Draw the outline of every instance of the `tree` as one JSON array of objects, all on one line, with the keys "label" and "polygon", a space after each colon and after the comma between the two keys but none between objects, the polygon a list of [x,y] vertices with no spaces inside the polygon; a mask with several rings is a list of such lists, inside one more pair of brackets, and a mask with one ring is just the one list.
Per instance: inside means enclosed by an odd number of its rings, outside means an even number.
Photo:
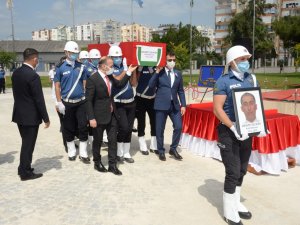
[{"label": "tree", "polygon": [[[250,2],[245,1],[241,1],[242,6],[243,4],[244,9],[241,13],[237,13],[230,22],[229,27],[229,35],[225,39],[225,46],[228,47],[236,44],[240,44],[242,42],[248,43],[249,46],[246,46],[251,53],[252,48],[253,36],[253,17],[254,11],[253,4],[253,0],[248,1]],[[269,34],[267,26],[263,24],[261,17],[264,13],[264,10],[274,7],[274,4],[266,4],[264,0],[256,0],[255,9],[255,31],[254,29],[255,35],[254,39],[255,49],[255,56],[256,58],[264,56],[268,53],[271,53],[274,46],[272,39],[273,37]]]},{"label": "tree", "polygon": [[16,53],[8,52],[1,50],[0,51],[0,64],[1,64],[5,67],[10,68],[8,69],[13,69],[15,65],[14,63],[16,60]]},{"label": "tree", "polygon": [[170,45],[172,49],[176,56],[176,68],[180,70],[186,69],[189,68],[189,50],[185,47],[183,43],[176,45],[174,43],[170,43]]}]

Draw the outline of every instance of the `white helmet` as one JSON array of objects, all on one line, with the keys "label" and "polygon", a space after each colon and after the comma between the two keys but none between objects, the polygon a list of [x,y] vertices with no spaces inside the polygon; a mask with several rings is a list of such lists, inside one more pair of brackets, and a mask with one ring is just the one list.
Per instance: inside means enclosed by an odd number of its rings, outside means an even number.
[{"label": "white helmet", "polygon": [[100,59],[101,55],[99,50],[97,49],[91,49],[89,52],[89,58],[95,58]]},{"label": "white helmet", "polygon": [[81,51],[79,54],[79,59],[88,59],[89,57],[89,53],[86,51]]},{"label": "white helmet", "polygon": [[245,47],[244,47],[240,45],[237,45],[232,47],[227,51],[226,56],[226,64],[228,64],[234,60],[240,57],[244,56],[248,56],[250,58],[252,56]]},{"label": "white helmet", "polygon": [[73,41],[68,41],[65,45],[65,46],[64,50],[67,51],[75,53],[79,53],[79,48],[77,43]]},{"label": "white helmet", "polygon": [[122,56],[122,51],[120,47],[115,45],[114,45],[110,47],[109,51],[108,56]]}]

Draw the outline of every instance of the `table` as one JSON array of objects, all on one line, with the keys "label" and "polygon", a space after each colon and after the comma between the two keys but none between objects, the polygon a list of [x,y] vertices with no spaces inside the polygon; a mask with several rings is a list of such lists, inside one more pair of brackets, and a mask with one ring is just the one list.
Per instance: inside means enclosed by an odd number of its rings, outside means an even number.
[{"label": "table", "polygon": [[[266,123],[267,127],[271,134],[263,138],[255,137],[253,138],[252,147],[252,152],[250,158],[249,163],[257,171],[264,171],[271,174],[279,175],[282,170],[287,171],[288,168],[287,157],[294,158],[299,165],[300,159],[300,122],[298,116],[278,113],[276,109],[271,110],[265,110]],[[181,140],[181,147],[186,148],[192,152],[200,156],[209,157],[221,160],[220,150],[217,145],[217,136],[216,127],[219,123],[219,120],[214,116],[212,102],[207,103],[193,104],[187,106],[186,112],[183,118],[183,126]]]}]

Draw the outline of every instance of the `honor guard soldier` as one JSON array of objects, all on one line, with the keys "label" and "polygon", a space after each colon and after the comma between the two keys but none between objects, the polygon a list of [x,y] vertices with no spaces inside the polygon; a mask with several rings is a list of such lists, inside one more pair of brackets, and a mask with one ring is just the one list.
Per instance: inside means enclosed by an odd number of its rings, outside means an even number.
[{"label": "honor guard soldier", "polygon": [[147,145],[145,139],[145,118],[147,113],[149,117],[151,129],[151,134],[150,151],[158,154],[156,137],[155,124],[155,114],[154,107],[155,91],[157,90],[149,88],[149,81],[152,76],[154,71],[152,67],[145,66],[143,67],[139,67],[137,76],[138,84],[136,90],[136,112],[137,122],[138,138],[140,150],[144,156],[149,154]]},{"label": "honor guard soldier", "polygon": [[[120,88],[113,86],[112,93],[116,107],[119,117],[118,123],[119,127],[118,129],[117,144],[118,145],[117,158],[120,162],[124,160],[129,163],[133,163],[134,161],[130,154],[130,146],[132,131],[135,115],[135,94],[131,84],[135,85],[136,81],[135,70],[130,81],[128,81],[124,87]],[[122,49],[118,46],[114,45],[109,48],[109,56],[112,57],[114,65],[114,70],[113,75],[116,79],[120,80],[124,77],[126,73],[130,75],[127,67],[126,58],[122,59]]]},{"label": "honor guard soldier", "polygon": [[76,158],[76,149],[74,139],[75,139],[76,131],[78,131],[79,145],[79,157],[82,162],[87,163],[91,163],[87,153],[87,145],[88,133],[86,109],[85,86],[88,72],[85,66],[81,63],[77,61],[79,50],[78,44],[73,41],[68,41],[65,45],[64,51],[67,59],[57,66],[57,70],[54,78],[57,103],[57,108],[60,113],[63,114],[63,130],[67,143],[69,160],[73,162]]},{"label": "honor guard soldier", "polygon": [[[223,196],[223,202],[224,218],[227,223],[231,225],[242,225],[241,219],[250,219],[252,215],[244,205],[240,201],[240,196],[243,179],[247,172],[247,169],[252,146],[252,137],[249,137],[247,133],[240,135],[238,133],[235,126],[236,119],[234,111],[232,89],[237,88],[245,88],[256,87],[257,85],[256,77],[248,72],[249,66],[248,59],[252,56],[245,47],[238,45],[232,47],[227,51],[226,58],[226,63],[229,67],[228,72],[220,77],[216,82],[213,95],[214,113],[221,123],[217,126],[218,138],[218,144],[225,169],[225,178]],[[261,137],[266,136],[266,133],[258,135]]]}]

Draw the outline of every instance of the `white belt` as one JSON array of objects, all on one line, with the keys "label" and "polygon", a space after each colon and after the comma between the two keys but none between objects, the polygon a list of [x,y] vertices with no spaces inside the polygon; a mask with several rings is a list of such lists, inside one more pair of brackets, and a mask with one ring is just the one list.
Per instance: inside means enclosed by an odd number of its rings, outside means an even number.
[{"label": "white belt", "polygon": [[150,99],[154,99],[155,97],[155,95],[151,96],[143,95],[145,94],[136,93],[136,95],[142,98]]},{"label": "white belt", "polygon": [[134,98],[129,98],[131,99],[114,99],[114,102],[121,103],[130,103],[134,101]]},{"label": "white belt", "polygon": [[63,99],[64,102],[73,103],[77,103],[83,100],[85,100],[85,96],[81,97],[83,98],[77,99]]}]

